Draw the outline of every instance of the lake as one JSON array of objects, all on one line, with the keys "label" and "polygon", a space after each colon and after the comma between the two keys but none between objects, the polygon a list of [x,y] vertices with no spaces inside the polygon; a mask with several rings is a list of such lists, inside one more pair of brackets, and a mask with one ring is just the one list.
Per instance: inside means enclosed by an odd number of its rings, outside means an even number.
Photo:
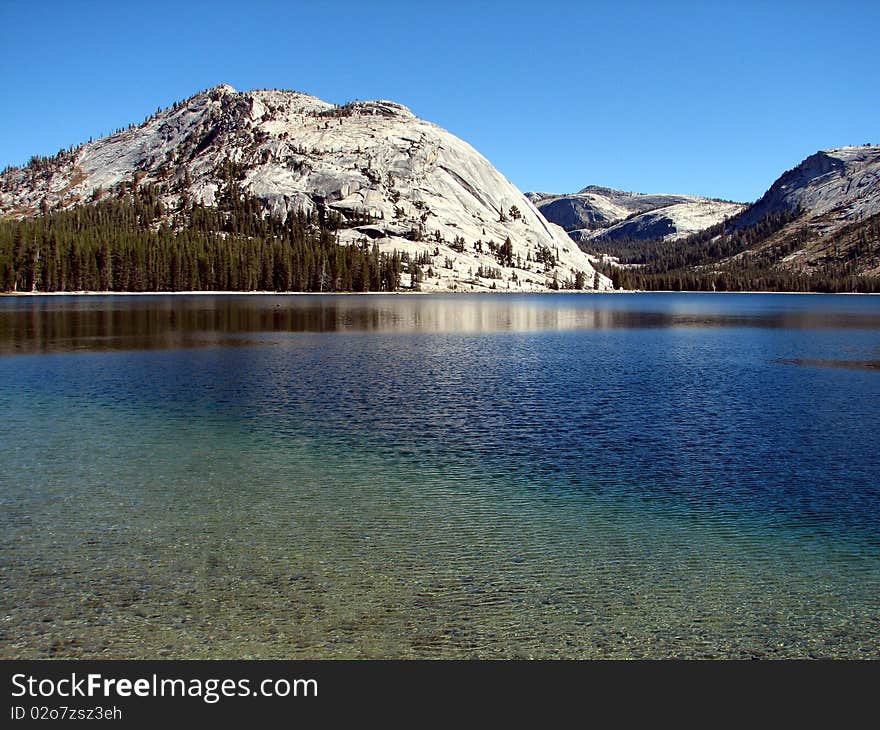
[{"label": "lake", "polygon": [[880,657],[880,296],[641,294],[270,296],[266,295],[0,297],[0,658],[189,658],[437,658]]}]

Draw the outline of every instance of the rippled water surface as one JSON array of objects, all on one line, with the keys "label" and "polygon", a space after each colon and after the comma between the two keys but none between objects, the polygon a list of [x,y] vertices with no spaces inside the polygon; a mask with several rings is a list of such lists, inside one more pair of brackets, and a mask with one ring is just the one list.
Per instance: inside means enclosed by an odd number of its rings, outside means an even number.
[{"label": "rippled water surface", "polygon": [[880,297],[753,295],[559,295],[539,296],[184,296],[0,298],[0,657],[880,657]]}]

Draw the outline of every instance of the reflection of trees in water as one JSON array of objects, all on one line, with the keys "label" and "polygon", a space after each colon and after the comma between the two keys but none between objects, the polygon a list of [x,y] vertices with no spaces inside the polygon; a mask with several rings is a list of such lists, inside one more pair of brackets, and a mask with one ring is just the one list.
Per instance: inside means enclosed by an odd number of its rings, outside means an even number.
[{"label": "reflection of trees in water", "polygon": [[675,296],[666,295],[450,296],[199,296],[35,298],[7,300],[11,305],[0,308],[0,353],[80,349],[142,349],[251,343],[241,338],[243,334],[359,331],[479,333],[620,328],[705,327],[739,326],[802,329],[880,327],[880,311],[821,311],[816,301],[791,303],[790,309],[780,311],[776,300],[773,311],[761,311],[754,299],[708,299],[705,295]]}]

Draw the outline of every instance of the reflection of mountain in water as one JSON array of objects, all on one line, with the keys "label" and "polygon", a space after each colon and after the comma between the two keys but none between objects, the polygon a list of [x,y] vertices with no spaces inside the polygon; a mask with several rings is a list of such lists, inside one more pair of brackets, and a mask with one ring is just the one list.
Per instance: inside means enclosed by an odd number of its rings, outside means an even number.
[{"label": "reflection of mountain in water", "polygon": [[444,332],[455,333],[528,332],[619,328],[663,328],[746,327],[808,329],[864,327],[880,329],[880,311],[854,298],[740,295],[641,295],[455,296],[219,296],[46,298],[6,299],[0,307],[0,351],[4,353],[50,351],[140,349],[267,344],[286,333],[323,332]]}]

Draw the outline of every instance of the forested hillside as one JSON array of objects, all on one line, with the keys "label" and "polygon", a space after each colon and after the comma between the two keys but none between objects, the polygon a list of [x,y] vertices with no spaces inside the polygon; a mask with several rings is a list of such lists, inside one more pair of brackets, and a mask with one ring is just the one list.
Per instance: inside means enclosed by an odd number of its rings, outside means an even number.
[{"label": "forested hillside", "polygon": [[[735,225],[735,220],[717,225],[678,241],[605,241],[593,248],[591,253],[611,255],[621,266],[607,262],[596,266],[613,279],[615,287],[651,290],[841,292],[880,293],[880,276],[864,274],[880,266],[880,215],[850,224],[822,238],[808,227],[796,225],[802,214],[800,210],[772,213],[751,226],[740,228]],[[809,265],[805,265],[797,256],[807,247],[812,251]]]},{"label": "forested hillside", "polygon": [[197,290],[342,291],[396,291],[400,284],[400,274],[409,257],[396,252],[380,253],[376,245],[339,246],[336,234],[342,224],[340,216],[328,210],[287,216],[286,220],[266,215],[260,201],[242,192],[230,175],[215,207],[192,202],[171,216],[165,211],[156,186],[130,184],[115,195],[65,210],[44,213],[36,217],[0,222],[0,288],[6,291],[127,291],[136,292]]}]

